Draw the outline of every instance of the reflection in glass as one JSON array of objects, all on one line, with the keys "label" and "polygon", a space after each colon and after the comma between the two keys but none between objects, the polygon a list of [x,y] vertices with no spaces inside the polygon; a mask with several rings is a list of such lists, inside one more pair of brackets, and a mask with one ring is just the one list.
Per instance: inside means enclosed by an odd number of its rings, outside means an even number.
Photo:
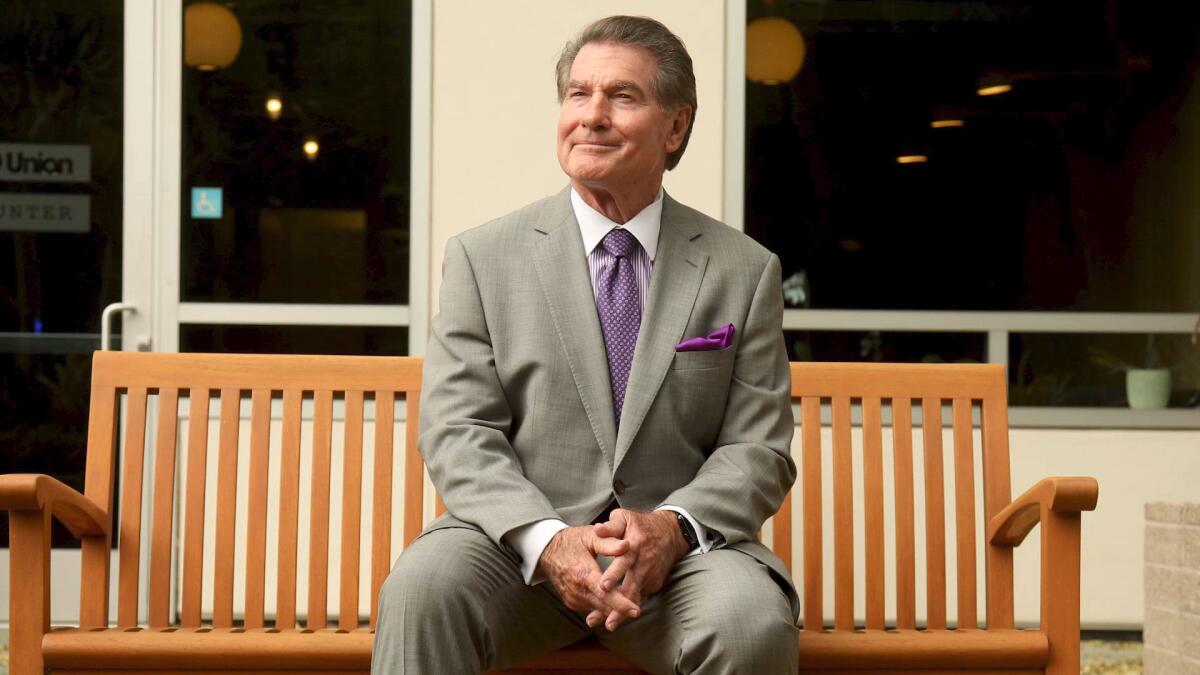
[{"label": "reflection in glass", "polygon": [[[799,74],[783,84],[746,83],[745,230],[781,257],[784,279],[803,269],[808,277],[813,308],[1194,312],[1200,309],[1200,190],[1200,157],[1194,139],[1200,137],[1200,4],[1173,5],[1167,13],[1159,5],[1131,0],[1071,2],[859,2],[772,2],[749,0],[748,24],[770,15],[788,20],[800,30],[807,50]],[[900,156],[925,156],[926,162],[898,163]],[[755,33],[747,31],[748,54],[755,52]]]},{"label": "reflection in glass", "polygon": [[181,241],[182,300],[189,301],[257,301],[261,302],[406,304],[408,297],[409,224],[410,3],[376,0],[365,2],[241,0],[231,7],[242,37],[238,52],[230,64],[207,70],[185,66],[183,74],[183,195],[195,187],[221,188],[223,207],[219,218],[194,217],[190,204],[183,203]]},{"label": "reflection in glass", "polygon": [[[1157,396],[1168,408],[1200,408],[1200,346],[1193,345],[1187,335],[1091,334],[1015,334],[1010,336],[1010,402],[1015,406],[1123,407],[1146,408],[1164,407],[1153,404]],[[1153,388],[1165,387],[1160,394],[1155,394]]]},{"label": "reflection in glass", "polygon": [[939,363],[986,363],[986,335],[979,334],[861,331],[785,331],[785,340],[790,360],[805,361]]}]

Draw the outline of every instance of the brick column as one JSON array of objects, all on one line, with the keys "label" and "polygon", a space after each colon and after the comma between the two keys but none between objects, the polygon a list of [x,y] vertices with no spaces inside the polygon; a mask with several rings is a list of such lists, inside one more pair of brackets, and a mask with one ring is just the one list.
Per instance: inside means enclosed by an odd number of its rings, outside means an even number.
[{"label": "brick column", "polygon": [[1144,672],[1148,675],[1172,675],[1178,673],[1200,673],[1200,503],[1176,503],[1156,502],[1145,504],[1144,588],[1145,592],[1144,638]]}]

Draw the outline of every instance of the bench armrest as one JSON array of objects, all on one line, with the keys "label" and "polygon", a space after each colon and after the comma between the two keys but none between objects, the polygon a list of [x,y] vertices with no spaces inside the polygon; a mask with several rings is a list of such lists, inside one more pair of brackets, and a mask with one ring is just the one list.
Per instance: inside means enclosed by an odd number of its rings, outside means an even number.
[{"label": "bench armrest", "polygon": [[84,495],[52,477],[41,474],[0,474],[0,510],[17,511],[41,511],[48,508],[52,515],[63,523],[75,537],[108,535],[111,530],[107,513]]},{"label": "bench armrest", "polygon": [[1043,509],[1053,512],[1077,512],[1094,510],[1098,497],[1098,482],[1092,477],[1050,477],[1040,481],[999,512],[988,524],[988,541],[994,545],[1017,546],[1041,520]]}]

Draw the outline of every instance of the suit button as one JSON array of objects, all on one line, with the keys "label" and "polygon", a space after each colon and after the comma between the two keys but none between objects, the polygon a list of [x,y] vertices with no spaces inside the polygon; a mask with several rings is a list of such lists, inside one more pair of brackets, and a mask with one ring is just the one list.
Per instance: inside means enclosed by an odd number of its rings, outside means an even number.
[{"label": "suit button", "polygon": [[621,480],[619,479],[614,482],[613,487],[615,494],[619,496],[624,494],[626,488],[626,484]]}]

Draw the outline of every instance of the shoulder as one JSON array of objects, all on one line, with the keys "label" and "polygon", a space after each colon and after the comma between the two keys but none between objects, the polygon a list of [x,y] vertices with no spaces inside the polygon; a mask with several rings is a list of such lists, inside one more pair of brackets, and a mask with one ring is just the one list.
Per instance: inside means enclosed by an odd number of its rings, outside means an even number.
[{"label": "shoulder", "polygon": [[710,257],[709,265],[714,264],[754,270],[761,272],[774,257],[773,253],[745,233],[688,206],[671,199],[665,205],[664,217],[668,212],[674,222],[681,225],[694,236],[693,243],[703,249]]}]

